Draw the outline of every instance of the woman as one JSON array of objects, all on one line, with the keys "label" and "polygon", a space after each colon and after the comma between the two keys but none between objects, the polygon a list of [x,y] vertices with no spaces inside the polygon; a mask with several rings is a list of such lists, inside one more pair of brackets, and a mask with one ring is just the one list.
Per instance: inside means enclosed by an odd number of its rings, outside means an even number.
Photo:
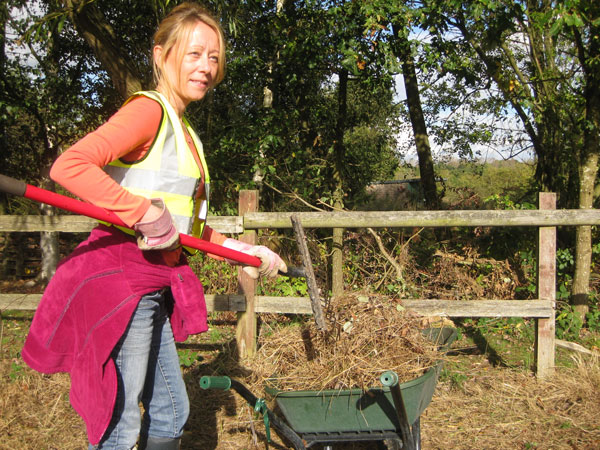
[{"label": "woman", "polygon": [[[225,67],[225,45],[222,31],[217,21],[197,4],[184,3],[175,8],[161,23],[154,37],[153,59],[156,90],[137,93],[105,124],[79,141],[57,159],[51,170],[51,177],[73,193],[87,201],[113,211],[133,230],[101,225],[61,264],[44,294],[33,321],[23,352],[24,359],[32,368],[47,373],[66,371],[71,375],[71,403],[86,422],[90,449],[130,449],[134,447],[150,449],[177,449],[189,411],[189,402],[181,374],[175,342],[183,340],[190,334],[206,331],[206,309],[201,285],[187,264],[178,239],[178,232],[190,233],[226,247],[258,256],[262,266],[243,268],[251,276],[274,276],[287,269],[280,257],[265,247],[246,244],[219,234],[204,224],[208,207],[209,177],[200,141],[183,116],[188,103],[201,99],[223,79]],[[140,400],[145,408],[142,418],[139,406]]]}]

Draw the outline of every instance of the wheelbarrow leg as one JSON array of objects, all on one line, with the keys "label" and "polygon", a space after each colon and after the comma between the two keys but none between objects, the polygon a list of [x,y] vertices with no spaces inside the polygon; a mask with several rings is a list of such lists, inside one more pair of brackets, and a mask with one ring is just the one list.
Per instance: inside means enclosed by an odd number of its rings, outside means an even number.
[{"label": "wheelbarrow leg", "polygon": [[[307,450],[302,440],[297,433],[275,415],[271,410],[267,408],[266,412],[271,425],[275,428],[286,438],[292,443],[296,450]],[[249,403],[251,407],[255,408],[258,400],[244,385],[235,380],[231,380],[232,385],[231,388],[233,389]]]},{"label": "wheelbarrow leg", "polygon": [[420,422],[420,417],[418,417],[412,426],[412,430],[414,446],[414,450],[421,450],[421,443]]},{"label": "wheelbarrow leg", "polygon": [[400,430],[402,435],[403,447],[401,448],[408,450],[417,450],[415,444],[415,440],[413,436],[413,432],[409,423],[402,395],[400,386],[398,382],[398,377],[396,373],[392,371],[386,371],[380,378],[382,384],[389,387],[393,400],[399,423]]}]

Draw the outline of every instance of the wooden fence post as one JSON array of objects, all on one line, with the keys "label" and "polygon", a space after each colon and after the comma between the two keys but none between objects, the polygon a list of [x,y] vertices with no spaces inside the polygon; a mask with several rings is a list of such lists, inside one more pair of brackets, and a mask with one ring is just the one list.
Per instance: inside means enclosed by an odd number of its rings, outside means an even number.
[{"label": "wooden fence post", "polygon": [[338,297],[342,295],[344,290],[343,279],[343,240],[344,228],[334,228],[333,232],[332,253],[331,257],[332,267],[332,293],[333,297]]},{"label": "wooden fence post", "polygon": [[[548,318],[542,318],[536,319],[535,363],[537,378],[545,378],[553,373],[555,362],[555,316],[554,312],[556,296],[556,227],[539,227],[538,238],[538,298],[542,300],[551,301],[553,306],[552,316]],[[539,193],[539,210],[556,209],[556,193]]]},{"label": "wooden fence post", "polygon": [[[257,282],[251,278],[239,267],[238,270],[238,293],[244,295],[246,299],[246,311],[237,314],[237,318],[236,339],[239,357],[243,359],[254,355],[257,347],[256,341],[257,329],[255,307],[255,301]],[[254,190],[241,190],[239,197],[239,215],[242,216],[248,212],[256,212],[258,209],[258,191]],[[240,241],[255,245],[257,241],[255,230],[244,230],[243,234],[239,237]]]}]

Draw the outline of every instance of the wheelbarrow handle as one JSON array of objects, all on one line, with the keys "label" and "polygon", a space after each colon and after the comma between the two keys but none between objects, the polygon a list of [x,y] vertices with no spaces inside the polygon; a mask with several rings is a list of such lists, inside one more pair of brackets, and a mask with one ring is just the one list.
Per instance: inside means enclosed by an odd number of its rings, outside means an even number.
[{"label": "wheelbarrow handle", "polygon": [[393,371],[386,371],[381,375],[380,380],[383,385],[389,387],[398,419],[403,442],[403,449],[410,450],[416,450],[416,447],[411,426],[409,423],[404,401],[401,391],[398,375]]},{"label": "wheelbarrow handle", "polygon": [[[252,408],[256,410],[257,403],[262,402],[254,394],[241,383],[226,376],[203,376],[200,380],[200,386],[204,389],[214,389],[225,390],[234,389],[241,397],[245,399]],[[304,443],[298,434],[269,409],[264,406],[270,424],[281,433],[281,435],[289,440],[296,450],[306,450]]]},{"label": "wheelbarrow handle", "polygon": [[[9,194],[24,197],[41,203],[45,203],[65,210],[120,226],[130,228],[113,212],[97,206],[50,191],[33,186],[11,177],[0,174],[0,190]],[[257,267],[261,265],[260,258],[219,245],[208,241],[184,234],[180,234],[180,241],[183,246],[189,247],[247,265]],[[287,272],[293,272],[297,268],[290,267]],[[305,276],[303,275],[290,275],[285,272],[281,275],[294,276]]]},{"label": "wheelbarrow handle", "polygon": [[209,389],[230,390],[232,383],[231,378],[227,376],[203,376],[200,380],[200,385],[202,389]]}]

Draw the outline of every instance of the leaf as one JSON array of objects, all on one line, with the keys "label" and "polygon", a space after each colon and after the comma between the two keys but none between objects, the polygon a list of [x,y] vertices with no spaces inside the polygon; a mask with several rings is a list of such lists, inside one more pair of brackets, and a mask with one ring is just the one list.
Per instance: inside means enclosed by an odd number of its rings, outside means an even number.
[{"label": "leaf", "polygon": [[66,15],[63,15],[59,21],[57,28],[57,32],[60,34],[64,26],[66,19]]},{"label": "leaf", "polygon": [[352,333],[351,332],[353,328],[353,323],[352,321],[349,321],[345,322],[342,328],[344,332],[348,333]]}]

